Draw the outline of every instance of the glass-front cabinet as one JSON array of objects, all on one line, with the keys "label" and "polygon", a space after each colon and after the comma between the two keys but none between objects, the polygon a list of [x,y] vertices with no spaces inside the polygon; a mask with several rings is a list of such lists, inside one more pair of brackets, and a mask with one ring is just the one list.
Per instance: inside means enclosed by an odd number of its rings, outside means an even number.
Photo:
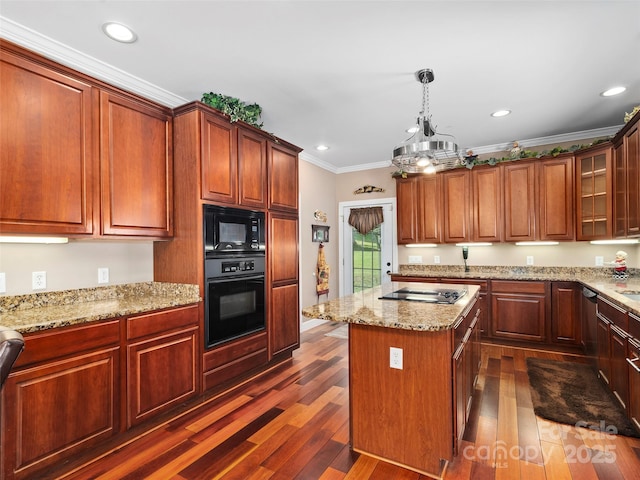
[{"label": "glass-front cabinet", "polygon": [[581,151],[576,154],[576,181],[577,211],[578,215],[577,222],[577,240],[612,239],[612,146],[610,141]]}]

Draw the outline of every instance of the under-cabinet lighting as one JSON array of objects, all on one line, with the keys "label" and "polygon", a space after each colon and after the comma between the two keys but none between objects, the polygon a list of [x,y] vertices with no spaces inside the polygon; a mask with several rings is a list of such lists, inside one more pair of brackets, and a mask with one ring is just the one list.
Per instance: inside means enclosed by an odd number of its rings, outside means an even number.
[{"label": "under-cabinet lighting", "polygon": [[12,243],[35,244],[63,244],[68,243],[68,238],[64,237],[41,237],[19,236],[0,236],[0,243]]},{"label": "under-cabinet lighting", "polygon": [[438,247],[438,244],[429,243],[425,243],[423,244],[409,244],[405,245],[406,247],[417,248],[434,248]]},{"label": "under-cabinet lighting", "polygon": [[520,242],[516,242],[515,245],[518,246],[552,246],[557,245],[560,243],[556,241],[522,241]]},{"label": "under-cabinet lighting", "polygon": [[475,242],[472,242],[468,243],[456,243],[455,245],[459,247],[465,247],[488,246],[492,246],[492,243],[488,242],[479,242],[473,243]]},{"label": "under-cabinet lighting", "polygon": [[594,240],[590,242],[591,244],[598,245],[604,245],[627,244],[639,244],[640,240],[636,239],[613,239],[609,240]]}]

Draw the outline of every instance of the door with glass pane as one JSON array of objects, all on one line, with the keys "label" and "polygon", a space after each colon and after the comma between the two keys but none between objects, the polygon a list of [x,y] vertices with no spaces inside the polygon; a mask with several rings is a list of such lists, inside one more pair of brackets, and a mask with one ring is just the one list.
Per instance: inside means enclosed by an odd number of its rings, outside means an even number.
[{"label": "door with glass pane", "polygon": [[[345,202],[341,210],[343,219],[342,224],[342,254],[343,258],[340,290],[341,295],[353,293],[390,281],[389,272],[393,271],[393,228],[394,220],[392,203],[363,203]],[[352,208],[370,207],[375,205],[383,208],[384,221],[366,234],[362,234],[348,223],[350,212]]]}]

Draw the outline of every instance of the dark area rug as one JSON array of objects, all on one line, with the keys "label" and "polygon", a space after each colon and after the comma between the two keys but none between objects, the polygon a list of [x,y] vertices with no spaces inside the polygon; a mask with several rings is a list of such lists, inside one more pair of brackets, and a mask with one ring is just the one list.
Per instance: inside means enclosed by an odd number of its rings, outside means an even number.
[{"label": "dark area rug", "polygon": [[533,405],[535,414],[543,418],[557,422],[574,426],[580,426],[597,430],[603,430],[607,433],[617,433],[621,435],[640,438],[640,432],[636,431],[613,395],[597,376],[596,371],[589,365],[572,362],[565,362],[527,357],[527,364]]}]

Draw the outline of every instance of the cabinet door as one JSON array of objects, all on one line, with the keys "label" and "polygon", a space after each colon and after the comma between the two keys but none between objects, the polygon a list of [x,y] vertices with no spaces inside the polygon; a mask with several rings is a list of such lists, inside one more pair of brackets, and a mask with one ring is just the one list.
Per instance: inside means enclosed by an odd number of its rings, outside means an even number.
[{"label": "cabinet door", "polygon": [[640,429],[640,343],[630,340],[629,343],[628,365],[629,381],[629,410],[628,408],[629,417],[636,427],[638,429]]},{"label": "cabinet door", "polygon": [[581,320],[580,316],[581,294],[581,289],[574,282],[552,282],[552,293],[551,338],[553,342],[575,345],[581,344]]},{"label": "cabinet door", "polygon": [[411,177],[409,178],[396,178],[396,185],[397,213],[397,239],[399,244],[418,243],[418,181],[417,177]]},{"label": "cabinet door", "polygon": [[298,208],[298,156],[297,152],[282,145],[269,142],[268,150],[269,204],[269,209],[274,209],[293,212],[297,212]]},{"label": "cabinet door", "polygon": [[502,187],[502,170],[499,168],[485,168],[472,170],[473,212],[473,242],[501,242],[503,231],[502,222],[503,214]]},{"label": "cabinet door", "polygon": [[300,337],[300,320],[298,304],[298,283],[287,285],[272,288],[271,294],[269,331],[270,329],[270,347],[271,355],[275,355],[287,349],[299,347]]},{"label": "cabinet door", "polygon": [[418,177],[417,192],[417,225],[418,243],[440,243],[442,240],[441,227],[441,175],[425,175]]},{"label": "cabinet door", "polygon": [[606,384],[610,384],[610,373],[611,369],[610,362],[610,335],[609,330],[610,322],[600,314],[597,314],[596,352],[597,358],[597,366],[599,375]]},{"label": "cabinet door", "polygon": [[242,128],[238,128],[238,174],[239,204],[249,206],[263,208],[266,206],[267,177],[267,142],[265,138]]},{"label": "cabinet door", "polygon": [[237,127],[226,120],[202,111],[201,116],[201,196],[203,200],[208,200],[227,203],[236,204],[237,200]]},{"label": "cabinet door", "polygon": [[536,231],[535,226],[535,164],[531,162],[522,163],[520,161],[503,166],[504,186],[504,240],[508,242],[527,241],[535,240]]},{"label": "cabinet door", "polygon": [[85,354],[71,356],[12,373],[2,389],[2,436],[3,478],[15,478],[13,473],[19,471],[20,478],[37,478],[31,474],[36,471],[56,464],[77,452],[86,450],[118,432],[119,392],[117,380],[119,376],[119,347],[112,347]]},{"label": "cabinet door", "polygon": [[470,174],[469,170],[463,169],[458,169],[442,173],[443,203],[444,227],[443,239],[445,243],[467,242],[471,240],[471,217],[470,213],[471,197],[471,188]]},{"label": "cabinet door", "polygon": [[492,336],[515,340],[542,342],[546,341],[546,320],[547,316],[546,295],[547,289],[545,282],[505,281],[492,281],[491,305],[492,319]]},{"label": "cabinet door", "polygon": [[103,91],[101,95],[101,181],[102,235],[126,235],[160,237],[170,237],[173,232],[172,210],[173,206],[173,181],[172,118],[169,111],[159,107],[155,108],[134,99]]},{"label": "cabinet door", "polygon": [[626,360],[627,356],[627,341],[628,337],[626,333],[615,325],[610,325],[610,332],[611,357],[610,364],[611,366],[610,387],[613,393],[619,402],[622,408],[626,410],[629,399],[629,388],[628,365]]},{"label": "cabinet door", "polygon": [[453,369],[454,375],[453,384],[454,388],[455,422],[454,430],[455,434],[455,447],[456,453],[460,448],[460,446],[466,425],[466,371],[467,358],[469,355],[464,346],[460,345],[453,357]]},{"label": "cabinet door", "polygon": [[613,235],[616,237],[622,237],[626,235],[627,229],[627,196],[626,173],[626,165],[624,153],[624,146],[622,142],[614,147],[613,161]]},{"label": "cabinet door", "polygon": [[575,240],[574,201],[574,186],[573,170],[574,156],[551,160],[543,160],[538,164],[539,176],[539,221],[539,240]]},{"label": "cabinet door", "polygon": [[92,126],[92,112],[98,108],[90,85],[44,67],[3,49],[0,59],[0,129],[0,233],[88,234],[93,233],[94,180],[97,176],[97,162],[94,153],[95,132]]},{"label": "cabinet door", "polygon": [[625,147],[624,152],[626,163],[627,185],[627,236],[636,236],[640,235],[640,121],[636,121],[635,126],[625,134],[624,143]]},{"label": "cabinet door", "polygon": [[578,241],[612,238],[613,225],[612,216],[613,212],[612,191],[613,184],[612,177],[612,148],[609,142],[595,149],[591,149],[576,155],[576,173],[575,177],[576,197],[576,237]]},{"label": "cabinet door", "polygon": [[298,221],[297,217],[293,217],[275,214],[270,214],[269,229],[268,259],[267,259],[270,270],[270,277],[268,280],[273,284],[285,282],[298,282]]}]

